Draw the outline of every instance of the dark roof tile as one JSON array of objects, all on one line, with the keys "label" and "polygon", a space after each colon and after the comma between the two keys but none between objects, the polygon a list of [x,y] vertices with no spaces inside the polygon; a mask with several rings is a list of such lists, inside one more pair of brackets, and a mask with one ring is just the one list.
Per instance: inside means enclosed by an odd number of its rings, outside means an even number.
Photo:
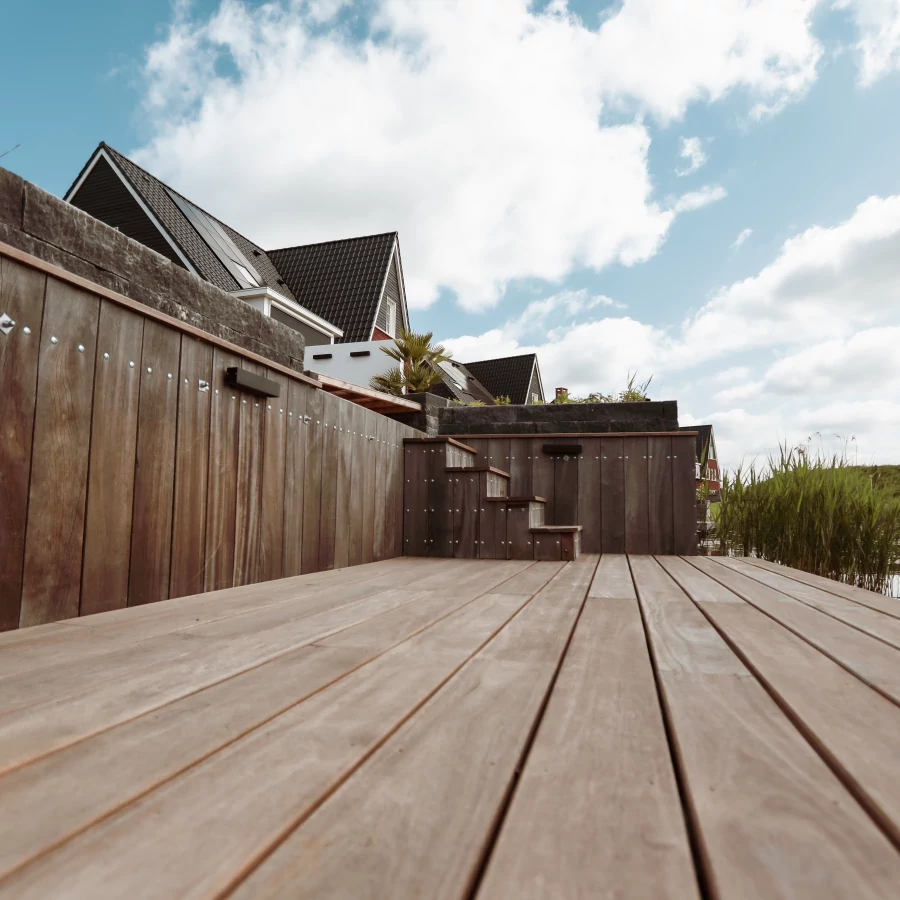
[{"label": "dark roof tile", "polygon": [[525,404],[528,399],[528,392],[536,358],[534,353],[515,356],[465,363],[466,369],[483,384],[493,397],[508,396],[512,404]]},{"label": "dark roof tile", "polygon": [[382,234],[279,249],[268,252],[269,256],[300,304],[343,330],[343,342],[369,341],[397,236],[396,231]]}]

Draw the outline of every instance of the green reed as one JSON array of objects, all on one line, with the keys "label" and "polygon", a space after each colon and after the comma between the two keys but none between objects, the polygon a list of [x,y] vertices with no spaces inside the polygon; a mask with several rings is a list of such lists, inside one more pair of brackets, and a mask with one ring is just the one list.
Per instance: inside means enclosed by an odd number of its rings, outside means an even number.
[{"label": "green reed", "polygon": [[849,466],[843,457],[811,458],[806,448],[781,448],[780,459],[770,458],[767,467],[760,472],[754,467],[723,475],[716,529],[720,552],[756,556],[798,569],[883,593],[889,593],[900,562],[900,500],[888,487],[879,485],[865,471]]}]

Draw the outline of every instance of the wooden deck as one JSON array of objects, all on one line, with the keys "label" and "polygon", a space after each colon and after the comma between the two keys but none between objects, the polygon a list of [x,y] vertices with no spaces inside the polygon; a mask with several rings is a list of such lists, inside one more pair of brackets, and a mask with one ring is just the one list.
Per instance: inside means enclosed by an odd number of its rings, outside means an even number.
[{"label": "wooden deck", "polygon": [[470,898],[893,898],[900,886],[900,603],[768,564],[691,557],[585,556],[574,562],[396,559],[85,617],[0,635],[0,898]]}]

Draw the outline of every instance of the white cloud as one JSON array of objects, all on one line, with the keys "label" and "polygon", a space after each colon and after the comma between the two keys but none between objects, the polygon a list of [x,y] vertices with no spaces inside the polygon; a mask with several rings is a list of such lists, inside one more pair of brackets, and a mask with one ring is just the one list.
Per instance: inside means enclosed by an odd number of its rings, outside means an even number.
[{"label": "white cloud", "polygon": [[[676,5],[627,0],[592,31],[560,1],[542,12],[525,0],[373,0],[372,36],[360,41],[333,15],[346,7],[340,0],[246,6],[236,0],[225,0],[210,18],[191,19],[182,3],[166,36],[149,51],[146,68],[147,123],[154,137],[136,156],[141,163],[264,245],[278,246],[395,229],[400,230],[410,302],[421,309],[433,301],[442,287],[454,290],[469,309],[493,304],[511,279],[532,277],[556,282],[575,268],[638,263],[656,253],[676,216],[722,196],[721,188],[706,188],[665,207],[655,200],[647,161],[649,130],[640,117],[644,112],[666,122],[683,114],[689,103],[714,101],[740,89],[755,108],[774,109],[803,94],[813,79],[821,49],[809,30],[811,4],[805,0],[688,0]],[[632,122],[606,125],[608,108],[632,111]]]},{"label": "white cloud", "polygon": [[675,212],[679,213],[697,210],[720,200],[726,196],[726,190],[720,185],[705,186],[699,190],[686,193],[679,197],[672,207]]},{"label": "white cloud", "polygon": [[732,248],[737,249],[753,234],[753,228],[744,228],[738,235],[732,245]]},{"label": "white cloud", "polygon": [[687,161],[688,165],[682,169],[676,169],[676,173],[679,177],[688,176],[699,170],[708,160],[708,155],[704,148],[702,139],[698,137],[681,138],[681,140],[680,157]]},{"label": "white cloud", "polygon": [[630,318],[607,316],[598,321],[559,326],[546,336],[525,333],[522,316],[486,335],[462,338],[469,359],[532,351],[539,352],[546,385],[566,385],[575,395],[620,387],[628,370],[654,376],[652,396],[678,399],[684,422],[711,421],[716,427],[719,452],[728,465],[776,452],[781,442],[793,445],[813,436],[827,452],[837,452],[852,436],[861,461],[896,462],[900,436],[900,232],[900,196],[896,197],[866,199],[846,220],[830,228],[813,227],[785,242],[776,258],[757,275],[724,288],[679,328],[665,330]]},{"label": "white cloud", "polygon": [[892,71],[900,67],[900,0],[835,0],[835,8],[849,10],[859,32],[859,39],[856,45],[859,58],[860,80],[864,85],[870,84]]}]

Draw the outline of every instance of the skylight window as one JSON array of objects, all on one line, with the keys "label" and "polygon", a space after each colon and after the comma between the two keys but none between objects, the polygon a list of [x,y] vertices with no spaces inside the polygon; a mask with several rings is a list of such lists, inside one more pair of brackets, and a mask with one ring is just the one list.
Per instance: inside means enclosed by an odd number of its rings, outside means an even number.
[{"label": "skylight window", "polygon": [[263,284],[263,280],[218,222],[190,202],[173,191],[168,191],[169,195],[182,212],[237,282],[242,289],[257,287]]}]

